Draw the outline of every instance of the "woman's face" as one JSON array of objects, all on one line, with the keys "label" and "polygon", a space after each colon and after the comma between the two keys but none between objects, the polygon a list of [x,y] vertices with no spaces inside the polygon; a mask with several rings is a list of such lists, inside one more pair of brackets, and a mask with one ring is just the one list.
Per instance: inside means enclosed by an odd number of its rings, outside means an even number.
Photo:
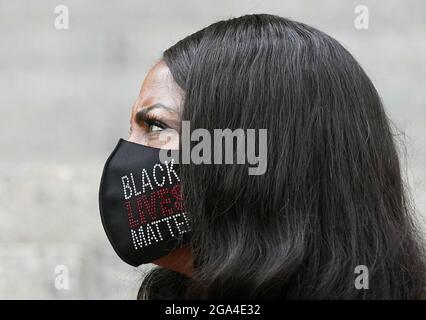
[{"label": "woman's face", "polygon": [[[184,94],[182,90],[174,81],[170,71],[164,61],[160,61],[151,69],[144,80],[137,100],[132,108],[130,122],[129,141],[153,147],[159,148],[164,147],[170,149],[179,149],[179,135],[181,120],[181,107]],[[184,246],[176,249],[167,255],[156,260],[153,263],[162,267],[186,274],[189,278],[193,273],[193,260],[188,246]]]},{"label": "woman's face", "polygon": [[181,105],[183,97],[183,92],[180,88],[174,81],[169,69],[164,61],[160,61],[151,69],[144,80],[137,100],[132,108],[130,122],[129,141],[157,148],[165,147],[167,141],[167,149],[179,149],[179,131],[181,119]]}]

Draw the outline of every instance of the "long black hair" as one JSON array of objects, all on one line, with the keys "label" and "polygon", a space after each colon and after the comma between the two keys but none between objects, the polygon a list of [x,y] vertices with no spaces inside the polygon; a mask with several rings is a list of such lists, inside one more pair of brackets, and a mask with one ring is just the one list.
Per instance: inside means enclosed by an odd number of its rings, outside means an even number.
[{"label": "long black hair", "polygon": [[[412,211],[404,187],[395,139],[395,133],[385,113],[379,96],[371,81],[350,53],[333,38],[307,25],[272,15],[256,14],[217,22],[185,38],[164,52],[163,58],[177,83],[185,92],[182,119],[190,122],[192,128],[268,129],[268,166],[265,175],[249,176],[245,165],[181,165],[182,189],[186,208],[192,219],[192,238],[190,245],[194,259],[195,274],[191,279],[166,269],[156,268],[143,281],[138,297],[146,299],[221,299],[226,298],[273,299],[412,299],[425,297],[425,266],[423,245],[413,222]],[[357,289],[355,268],[360,265],[367,266],[369,274],[369,290]]]}]

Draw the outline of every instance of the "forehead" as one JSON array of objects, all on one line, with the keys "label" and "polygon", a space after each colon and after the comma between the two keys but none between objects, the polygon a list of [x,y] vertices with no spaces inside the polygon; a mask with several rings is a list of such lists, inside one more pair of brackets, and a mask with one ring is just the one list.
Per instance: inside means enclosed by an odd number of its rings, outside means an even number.
[{"label": "forehead", "polygon": [[179,112],[183,96],[183,92],[175,82],[170,71],[165,62],[161,60],[149,71],[144,80],[139,95],[139,102],[137,105],[138,109],[142,106],[146,107],[158,103],[162,104],[175,109]]}]

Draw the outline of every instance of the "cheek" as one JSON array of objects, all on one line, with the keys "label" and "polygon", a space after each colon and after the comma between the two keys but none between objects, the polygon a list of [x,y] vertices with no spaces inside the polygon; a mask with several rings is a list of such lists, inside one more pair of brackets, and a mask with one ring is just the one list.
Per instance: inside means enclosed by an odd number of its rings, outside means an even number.
[{"label": "cheek", "polygon": [[158,133],[151,135],[150,139],[151,143],[156,143],[155,147],[159,147],[166,149],[179,149],[179,133],[176,131],[171,129],[167,129]]},{"label": "cheek", "polygon": [[168,129],[158,132],[159,133],[153,132],[149,133],[145,131],[146,130],[141,128],[136,127],[132,131],[128,138],[128,141],[148,146],[157,148],[172,149],[176,150],[179,149],[179,133],[174,130]]},{"label": "cheek", "polygon": [[129,134],[128,141],[144,145],[148,145],[148,141],[146,135],[143,131],[138,128],[137,129],[133,129],[131,133]]}]

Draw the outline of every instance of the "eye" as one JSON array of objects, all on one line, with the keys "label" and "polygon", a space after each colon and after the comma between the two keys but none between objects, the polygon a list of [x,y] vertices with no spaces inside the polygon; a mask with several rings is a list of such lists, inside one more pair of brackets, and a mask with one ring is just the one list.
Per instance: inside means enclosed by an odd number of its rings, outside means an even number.
[{"label": "eye", "polygon": [[167,126],[161,122],[153,118],[149,119],[149,118],[144,120],[148,130],[148,132],[153,133],[157,133],[167,128]]},{"label": "eye", "polygon": [[160,126],[155,124],[150,124],[149,127],[149,131],[152,132],[156,132],[161,131],[164,129]]},{"label": "eye", "polygon": [[138,125],[142,127],[149,133],[158,133],[163,130],[168,128],[168,126],[156,116],[154,114],[150,114],[145,112],[138,112],[135,116],[135,121]]}]

